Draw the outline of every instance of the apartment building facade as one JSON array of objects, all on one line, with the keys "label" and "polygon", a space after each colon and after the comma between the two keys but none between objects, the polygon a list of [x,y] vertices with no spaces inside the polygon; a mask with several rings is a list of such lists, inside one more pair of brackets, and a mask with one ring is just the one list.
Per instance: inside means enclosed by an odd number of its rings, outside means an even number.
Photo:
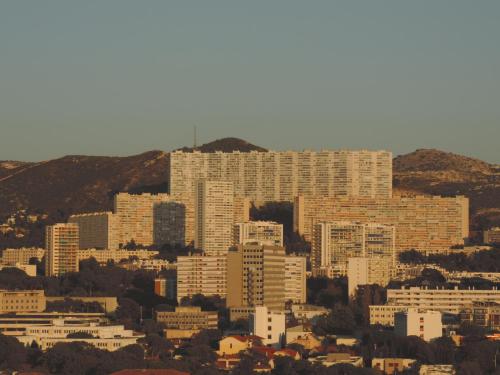
[{"label": "apartment building facade", "polygon": [[191,297],[197,294],[202,294],[206,296],[214,296],[218,295],[222,298],[226,298],[227,290],[227,284],[226,280],[227,274],[227,260],[226,256],[189,255],[191,256],[177,256],[177,298],[179,302],[185,297]]},{"label": "apartment building facade", "polygon": [[390,257],[352,257],[348,259],[347,275],[348,281],[348,296],[354,296],[359,285],[366,285],[377,284],[384,287],[388,284],[391,278],[393,264]]},{"label": "apartment building facade", "polygon": [[15,249],[4,249],[1,254],[0,262],[6,264],[14,264],[18,263],[23,264],[29,264],[30,259],[35,258],[40,261],[45,254],[45,249],[39,248],[17,248]]},{"label": "apartment building facade", "polygon": [[17,313],[42,312],[46,307],[46,300],[44,290],[0,290],[0,314]]},{"label": "apartment building facade", "polygon": [[79,238],[79,228],[77,223],[61,223],[52,225],[46,227],[46,239],[45,276],[60,276],[65,273],[70,272],[78,272],[79,268],[78,258]]},{"label": "apartment building facade", "polygon": [[306,257],[302,256],[295,256],[289,255],[285,257],[285,301],[291,301],[296,304],[302,304],[306,303],[306,281],[307,277],[306,272]]},{"label": "apartment building facade", "polygon": [[73,215],[69,217],[68,222],[78,224],[79,228],[79,249],[118,249],[120,242],[120,227],[118,217],[111,212],[95,212],[93,213],[89,213]]},{"label": "apartment building facade", "polygon": [[305,237],[309,242],[313,239],[315,225],[325,222],[346,221],[366,223],[376,223],[395,227],[395,244],[397,252],[413,249],[427,253],[447,251],[452,245],[463,245],[469,233],[469,199],[463,196],[451,197],[427,196],[380,198],[376,199],[368,198],[338,198],[303,196],[297,196],[294,202],[294,230]]},{"label": "apartment building facade", "polygon": [[270,246],[251,243],[244,245],[240,245],[228,252],[227,257],[227,281],[228,279],[226,305],[229,307],[245,307],[266,306],[272,310],[283,310],[285,301],[285,249],[282,247]]},{"label": "apartment building facade", "polygon": [[283,246],[283,225],[272,221],[250,221],[242,223],[235,223],[233,231],[233,245],[244,244],[251,242],[258,242],[262,244],[273,246]]},{"label": "apartment building facade", "polygon": [[170,193],[175,194],[193,190],[198,179],[216,179],[230,181],[234,184],[235,194],[245,196],[256,202],[283,201],[293,201],[294,197],[300,194],[308,195],[341,196],[390,197],[392,193],[392,153],[386,151],[348,150],[338,151],[304,151],[232,152],[228,153],[220,152],[210,153],[177,151],[170,153]]}]

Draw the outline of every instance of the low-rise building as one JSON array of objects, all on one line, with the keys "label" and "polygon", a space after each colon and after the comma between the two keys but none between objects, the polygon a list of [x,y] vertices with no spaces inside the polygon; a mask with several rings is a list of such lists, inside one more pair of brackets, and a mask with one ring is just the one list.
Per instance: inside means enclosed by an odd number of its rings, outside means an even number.
[{"label": "low-rise building", "polygon": [[394,326],[394,319],[395,313],[400,312],[404,312],[408,310],[408,306],[392,305],[370,305],[369,308],[370,320],[370,324],[373,325]]},{"label": "low-rise building", "polygon": [[416,363],[416,359],[402,358],[372,358],[372,368],[380,371],[384,374],[389,375],[403,373],[404,370],[409,369],[412,365]]},{"label": "low-rise building", "polygon": [[405,312],[399,312],[395,314],[395,334],[401,336],[417,336],[426,341],[430,341],[436,338],[442,337],[443,333],[442,316],[439,311],[424,311],[412,308]]},{"label": "low-rise building", "polygon": [[28,264],[32,258],[36,258],[40,262],[45,254],[45,249],[39,248],[20,248],[16,249],[10,248],[2,250],[2,255],[0,259],[1,262],[7,264],[14,264],[18,263],[23,264]]},{"label": "low-rise building", "polygon": [[255,346],[262,344],[262,338],[253,335],[249,336],[231,335],[233,336],[227,336],[223,338],[219,341],[219,349],[217,353],[220,356],[233,355],[252,348]]},{"label": "low-rise building", "polygon": [[455,375],[456,371],[453,365],[421,365],[420,369],[419,370],[419,375]]},{"label": "low-rise building", "polygon": [[45,310],[46,306],[46,298],[43,290],[0,290],[0,314],[26,312],[41,312]]},{"label": "low-rise building", "polygon": [[298,344],[303,346],[305,350],[310,350],[321,345],[321,341],[314,335],[312,331],[311,326],[307,325],[300,324],[300,325],[292,327],[286,329],[286,345],[294,344]]},{"label": "low-rise building", "polygon": [[472,305],[464,309],[460,313],[460,319],[462,322],[465,321],[484,327],[491,330],[500,330],[500,304],[492,302],[474,302]]},{"label": "low-rise building", "polygon": [[279,348],[284,344],[286,329],[285,321],[286,321],[284,312],[275,312],[268,310],[268,308],[264,306],[256,306],[254,312],[250,315],[249,324],[250,328],[253,335],[261,337],[263,345]]},{"label": "low-rise building", "polygon": [[98,303],[106,313],[110,313],[115,312],[118,307],[118,302],[117,297],[111,297],[89,296],[73,296],[69,297],[59,296],[48,296],[46,298],[47,302],[63,301],[69,298],[69,299],[74,300],[81,301],[85,303]]},{"label": "low-rise building", "polygon": [[142,249],[133,250],[119,249],[108,249],[104,250],[92,249],[85,249],[77,251],[78,260],[81,261],[86,259],[93,258],[100,264],[105,264],[111,261],[118,263],[123,260],[136,259],[140,260],[153,258],[159,254],[159,252],[150,250]]},{"label": "low-rise building", "polygon": [[295,319],[305,322],[328,314],[328,310],[325,307],[307,304],[292,304],[291,307],[291,311]]},{"label": "low-rise building", "polygon": [[43,351],[49,349],[58,343],[81,342],[85,342],[103,350],[114,351],[129,345],[135,344],[146,335],[136,333],[131,330],[127,330],[121,325],[99,325],[95,323],[85,323],[79,322],[69,319],[54,319],[51,325],[38,326],[40,325],[27,326],[24,334],[20,335],[14,336],[17,340],[27,346],[35,344]]},{"label": "low-rise building", "polygon": [[322,365],[326,367],[330,367],[339,364],[349,364],[355,367],[363,367],[363,357],[358,356],[354,356],[349,353],[329,353],[328,355],[312,357],[308,359],[311,363],[316,364]]},{"label": "low-rise building", "polygon": [[486,244],[500,244],[500,227],[494,227],[490,229],[483,232],[483,242]]},{"label": "low-rise building", "polygon": [[186,306],[182,307],[176,307],[174,312],[168,311],[160,311],[156,312],[156,321],[164,324],[166,328],[165,333],[167,338],[178,338],[179,336],[186,337],[185,331],[189,331],[188,337],[190,337],[203,329],[217,329],[218,323],[218,313],[214,311],[202,311],[200,307],[194,306]]},{"label": "low-rise building", "polygon": [[13,263],[10,264],[6,263],[0,263],[0,270],[2,270],[8,268],[15,268],[20,270],[26,273],[26,275],[31,277],[35,277],[37,273],[36,265],[29,264]]}]

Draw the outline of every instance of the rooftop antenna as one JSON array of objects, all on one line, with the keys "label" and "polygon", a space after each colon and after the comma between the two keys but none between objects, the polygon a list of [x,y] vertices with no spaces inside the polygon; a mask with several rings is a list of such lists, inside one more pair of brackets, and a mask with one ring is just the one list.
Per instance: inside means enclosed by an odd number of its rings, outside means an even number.
[{"label": "rooftop antenna", "polygon": [[196,148],[197,146],[197,128],[195,124],[194,127],[194,143],[193,148]]}]

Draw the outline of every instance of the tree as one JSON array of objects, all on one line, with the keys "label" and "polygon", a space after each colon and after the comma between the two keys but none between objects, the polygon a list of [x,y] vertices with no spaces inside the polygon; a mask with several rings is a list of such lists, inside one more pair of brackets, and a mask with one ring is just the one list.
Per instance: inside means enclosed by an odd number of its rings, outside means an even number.
[{"label": "tree", "polygon": [[336,304],[333,308],[331,312],[326,316],[319,318],[316,324],[313,328],[313,331],[317,334],[322,336],[330,334],[352,334],[355,328],[356,328],[356,324],[353,312],[349,306],[345,306],[340,304]]},{"label": "tree", "polygon": [[27,362],[27,351],[25,347],[16,339],[12,337],[6,336],[0,334],[0,370],[17,370],[21,369],[22,365]]}]

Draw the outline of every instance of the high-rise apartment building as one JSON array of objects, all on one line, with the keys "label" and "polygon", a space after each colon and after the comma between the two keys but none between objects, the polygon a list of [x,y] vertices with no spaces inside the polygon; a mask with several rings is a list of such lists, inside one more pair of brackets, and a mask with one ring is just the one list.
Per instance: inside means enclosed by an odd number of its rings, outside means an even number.
[{"label": "high-rise apartment building", "polygon": [[245,196],[256,202],[283,201],[292,201],[296,195],[316,195],[330,197],[337,196],[392,197],[392,153],[385,151],[369,151],[365,150],[353,151],[341,150],[339,151],[304,151],[234,152],[226,153],[220,152],[210,153],[177,151],[170,153],[170,193],[175,194],[194,190],[196,181],[200,179],[209,179],[231,181],[234,185],[234,194]]},{"label": "high-rise apartment building", "polygon": [[373,223],[367,223],[344,221],[339,221],[335,222],[322,222],[315,225],[313,235],[312,244],[311,261],[314,273],[321,269],[328,274],[345,275],[347,270],[347,264],[348,258],[355,257],[384,257],[389,258],[394,266],[396,261],[395,242],[395,227],[391,225],[385,225]]},{"label": "high-rise apartment building", "polygon": [[348,283],[348,296],[354,296],[359,285],[366,285],[377,284],[384,287],[388,284],[391,278],[392,266],[392,260],[388,257],[352,257],[348,259],[347,273]]},{"label": "high-rise apartment building", "polygon": [[234,207],[234,199],[233,184],[229,181],[201,180],[197,182],[195,194],[195,247],[202,250],[208,255],[218,256],[226,254],[233,241]]},{"label": "high-rise apartment building", "polygon": [[442,314],[438,311],[412,309],[408,309],[408,311],[395,313],[395,326],[394,333],[399,336],[417,336],[426,341],[430,341],[443,336]]},{"label": "high-rise apartment building", "polygon": [[96,212],[94,213],[89,213],[73,215],[69,217],[68,222],[78,224],[79,228],[79,245],[80,249],[116,249],[119,247],[120,239],[120,229],[118,217],[111,212]]},{"label": "high-rise apartment building", "polygon": [[79,268],[78,258],[79,238],[79,231],[78,224],[72,223],[58,223],[60,224],[51,225],[46,227],[46,243],[45,276],[59,276],[68,272],[78,272]]},{"label": "high-rise apartment building", "polygon": [[245,307],[266,306],[271,310],[283,310],[285,301],[285,248],[279,247],[250,243],[245,245],[239,245],[228,252],[227,257],[227,278],[228,282],[226,303],[228,307]]},{"label": "high-rise apartment building", "polygon": [[304,196],[300,196],[295,199],[294,206],[294,229],[307,240],[311,240],[313,236],[313,229],[316,224],[323,222],[346,221],[356,221],[364,223],[375,222],[384,225],[391,225],[396,227],[396,237],[395,244],[397,252],[413,249],[424,252],[437,252],[446,251],[453,245],[464,244],[464,239],[468,237],[469,217],[469,199],[462,196],[452,197],[426,196],[382,198],[336,198]]},{"label": "high-rise apartment building", "polygon": [[258,242],[262,244],[273,246],[283,246],[283,225],[275,222],[267,221],[250,221],[248,222],[235,224],[233,234],[234,238],[233,245],[244,244],[252,242]]},{"label": "high-rise apartment building", "polygon": [[226,256],[215,256],[192,255],[188,256],[179,256],[177,259],[177,298],[179,302],[185,297],[191,297],[197,294],[202,294],[206,296],[214,296],[218,295],[222,298],[226,298],[227,288],[226,278],[227,270],[227,261]]},{"label": "high-rise apartment building", "polygon": [[123,245],[132,241],[139,245],[148,246],[154,244],[154,206],[162,203],[171,201],[171,197],[167,194],[150,194],[148,193],[140,194],[119,193],[115,195],[114,206],[115,215],[118,217],[120,229],[120,243]]},{"label": "high-rise apartment building", "polygon": [[306,303],[306,257],[302,256],[293,256],[285,256],[285,301],[291,301],[296,304],[302,304]]}]

